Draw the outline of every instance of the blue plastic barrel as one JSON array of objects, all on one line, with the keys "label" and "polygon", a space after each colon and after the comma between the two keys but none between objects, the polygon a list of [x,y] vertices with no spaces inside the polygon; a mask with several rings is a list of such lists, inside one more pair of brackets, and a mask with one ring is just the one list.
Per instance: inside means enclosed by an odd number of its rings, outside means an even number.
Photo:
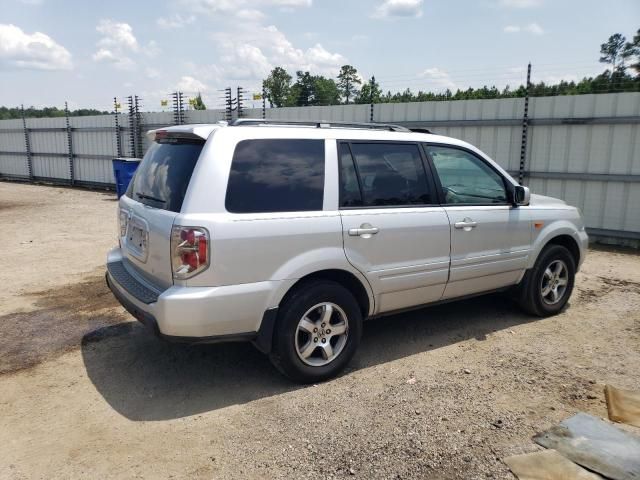
[{"label": "blue plastic barrel", "polygon": [[125,193],[132,178],[140,162],[140,159],[134,158],[117,158],[112,160],[113,164],[113,169],[115,181],[117,198],[120,198]]}]

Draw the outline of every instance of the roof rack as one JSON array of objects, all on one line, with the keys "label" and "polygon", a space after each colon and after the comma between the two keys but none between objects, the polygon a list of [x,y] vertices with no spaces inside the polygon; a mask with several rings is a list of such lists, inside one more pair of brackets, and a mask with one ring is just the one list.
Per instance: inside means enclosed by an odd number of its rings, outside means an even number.
[{"label": "roof rack", "polygon": [[306,126],[316,128],[349,128],[372,129],[379,129],[397,132],[410,132],[411,130],[405,127],[398,125],[382,123],[376,123],[329,121],[280,120],[274,119],[256,119],[244,118],[242,119],[237,119],[229,123],[229,126],[245,126],[268,125],[299,126]]},{"label": "roof rack", "polygon": [[409,128],[411,132],[418,133],[432,134],[432,131],[426,128],[420,127],[416,127],[418,128]]}]

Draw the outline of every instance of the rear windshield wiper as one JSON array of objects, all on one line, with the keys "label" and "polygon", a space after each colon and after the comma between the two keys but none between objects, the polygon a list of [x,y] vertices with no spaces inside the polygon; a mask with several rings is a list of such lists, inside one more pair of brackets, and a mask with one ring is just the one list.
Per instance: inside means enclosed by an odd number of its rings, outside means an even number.
[{"label": "rear windshield wiper", "polygon": [[141,199],[145,199],[161,203],[166,203],[166,201],[149,195],[138,193],[135,194]]}]

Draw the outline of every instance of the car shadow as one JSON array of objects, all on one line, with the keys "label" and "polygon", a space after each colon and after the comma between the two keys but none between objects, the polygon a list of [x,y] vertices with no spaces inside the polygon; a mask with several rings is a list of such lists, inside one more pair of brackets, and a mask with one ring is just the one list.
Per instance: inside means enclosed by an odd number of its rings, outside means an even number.
[{"label": "car shadow", "polygon": [[[88,375],[98,391],[113,408],[127,418],[136,421],[146,421],[174,419],[261,399],[306,387],[294,384],[280,375],[271,365],[266,357],[249,344],[185,345],[167,343],[151,335],[145,327],[134,321],[101,328],[84,336],[82,342],[82,354]],[[536,320],[516,309],[510,300],[500,295],[490,295],[371,320],[365,323],[363,337],[359,350],[345,373],[446,346],[471,338],[483,341],[489,333]]]}]

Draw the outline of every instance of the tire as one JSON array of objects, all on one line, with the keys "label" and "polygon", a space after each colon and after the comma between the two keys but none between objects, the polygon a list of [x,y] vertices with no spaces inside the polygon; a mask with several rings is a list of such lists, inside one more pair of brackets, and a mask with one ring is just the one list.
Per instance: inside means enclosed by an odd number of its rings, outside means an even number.
[{"label": "tire", "polygon": [[[518,289],[517,301],[524,311],[535,316],[544,317],[555,315],[562,311],[568,302],[574,287],[576,266],[574,258],[565,247],[551,244],[545,247],[539,255],[533,268],[527,272]],[[550,271],[554,276],[549,276]]]},{"label": "tire", "polygon": [[[280,308],[274,331],[273,344],[270,360],[278,370],[293,381],[301,383],[311,383],[320,382],[336,376],[344,369],[354,355],[359,344],[362,332],[362,315],[359,304],[349,290],[335,282],[322,280],[300,285],[283,303]],[[303,323],[303,316],[309,321]],[[339,333],[344,329],[345,334]]]}]

